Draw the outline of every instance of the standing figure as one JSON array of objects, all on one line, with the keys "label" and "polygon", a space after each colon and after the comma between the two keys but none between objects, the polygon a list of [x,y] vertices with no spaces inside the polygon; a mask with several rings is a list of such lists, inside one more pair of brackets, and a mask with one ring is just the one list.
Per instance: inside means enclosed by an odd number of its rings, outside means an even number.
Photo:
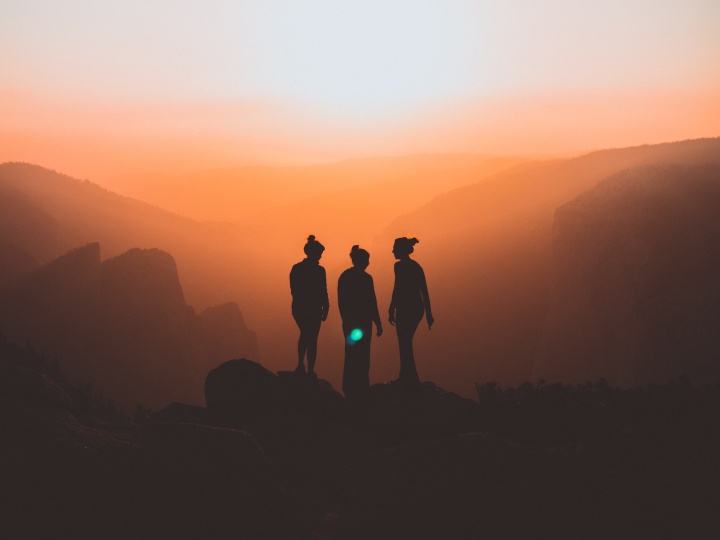
[{"label": "standing figure", "polygon": [[389,321],[391,325],[396,326],[400,356],[400,371],[397,382],[401,384],[414,385],[420,382],[414,359],[412,341],[416,330],[425,313],[429,329],[434,323],[426,281],[422,267],[409,257],[414,250],[414,245],[420,242],[415,238],[408,238],[402,237],[395,240],[392,252],[397,260],[394,267],[395,280],[389,312]]},{"label": "standing figure", "polygon": [[326,320],[329,308],[325,269],[319,265],[319,261],[325,248],[311,234],[304,247],[304,251],[307,257],[293,266],[290,275],[290,285],[292,297],[292,314],[300,330],[297,350],[298,354],[298,364],[295,372],[305,373],[304,358],[307,354],[307,374],[316,378],[314,369],[317,353],[317,343],[321,322]]},{"label": "standing figure", "polygon": [[345,340],[345,352],[342,388],[347,399],[365,395],[369,389],[370,347],[371,343],[372,323],[376,325],[378,337],[382,335],[383,331],[378,309],[372,276],[365,271],[369,264],[369,253],[355,244],[350,252],[350,256],[353,266],[342,273],[338,281],[338,304],[342,320],[342,327]]}]

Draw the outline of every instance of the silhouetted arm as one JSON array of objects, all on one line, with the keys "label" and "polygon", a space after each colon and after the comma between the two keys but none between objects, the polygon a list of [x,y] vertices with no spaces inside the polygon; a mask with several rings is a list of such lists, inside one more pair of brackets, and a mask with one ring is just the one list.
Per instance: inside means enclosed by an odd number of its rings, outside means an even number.
[{"label": "silhouetted arm", "polygon": [[389,309],[389,321],[392,326],[395,326],[396,318],[397,296],[397,291],[398,267],[397,262],[394,267],[395,280],[394,285],[391,301]]},{"label": "silhouetted arm", "polygon": [[322,296],[323,294],[322,303],[322,313],[321,320],[325,321],[327,318],[329,310],[329,299],[327,290],[326,273],[324,267],[319,267],[321,271],[322,279]]},{"label": "silhouetted arm", "polygon": [[434,322],[434,316],[433,318],[431,307],[428,289],[424,272],[422,268],[418,264],[420,279],[420,291],[423,301],[425,309],[427,322],[430,330]]},{"label": "silhouetted arm", "polygon": [[292,297],[294,298],[298,289],[298,280],[297,271],[295,265],[291,270],[289,278],[290,282],[290,288]]},{"label": "silhouetted arm", "polygon": [[373,322],[375,323],[377,330],[377,337],[382,336],[383,330],[378,308],[376,294],[375,295],[374,282],[371,275],[369,276],[370,292],[370,296],[372,311]]},{"label": "silhouetted arm", "polygon": [[348,294],[347,287],[348,289],[346,274],[342,273],[338,281],[338,306],[342,320],[346,321],[348,317],[347,308],[348,310]]}]

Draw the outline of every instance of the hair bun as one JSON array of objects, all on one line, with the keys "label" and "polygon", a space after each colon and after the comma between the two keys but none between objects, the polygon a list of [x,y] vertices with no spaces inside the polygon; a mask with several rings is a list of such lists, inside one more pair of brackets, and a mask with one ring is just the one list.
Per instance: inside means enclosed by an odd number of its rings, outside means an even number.
[{"label": "hair bun", "polygon": [[419,241],[417,238],[413,237],[408,239],[412,245],[414,245],[420,242]]},{"label": "hair bun", "polygon": [[308,242],[310,243],[315,241],[316,237],[314,235],[310,235],[307,239],[307,243]]},{"label": "hair bun", "polygon": [[357,253],[359,250],[359,245],[353,245],[351,251],[351,253]]}]

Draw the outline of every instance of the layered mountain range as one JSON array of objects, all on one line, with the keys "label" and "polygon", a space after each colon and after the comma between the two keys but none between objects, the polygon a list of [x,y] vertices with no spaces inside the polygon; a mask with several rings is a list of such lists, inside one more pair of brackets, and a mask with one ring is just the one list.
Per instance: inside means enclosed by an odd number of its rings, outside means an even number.
[{"label": "layered mountain range", "polygon": [[193,404],[202,401],[202,380],[207,370],[225,359],[240,356],[259,357],[256,335],[246,327],[237,303],[229,303],[211,308],[197,315],[192,307],[186,303],[173,256],[158,249],[132,249],[116,257],[101,261],[100,244],[94,243],[74,250],[12,282],[0,291],[0,326],[6,338],[16,342],[26,342],[34,348],[57,359],[61,370],[74,380],[93,383],[103,394],[111,396],[127,408],[140,404],[150,407],[157,407],[180,398]]},{"label": "layered mountain range", "polygon": [[[606,377],[614,384],[635,385],[686,375],[701,379],[719,375],[712,358],[720,354],[720,346],[712,336],[717,314],[714,254],[718,247],[715,187],[719,183],[720,138],[594,152],[571,159],[530,161],[477,159],[463,167],[461,158],[386,159],[354,172],[351,166],[306,169],[302,174],[318,174],[319,181],[283,194],[275,208],[265,190],[261,203],[236,191],[206,190],[205,198],[223,200],[226,216],[237,206],[235,223],[199,222],[31,164],[0,164],[0,272],[2,331],[18,341],[29,339],[68,369],[129,401],[159,405],[168,398],[197,403],[202,376],[216,362],[242,356],[261,361],[274,371],[294,366],[297,330],[290,315],[287,276],[290,266],[302,258],[303,238],[314,232],[325,245],[331,313],[321,332],[318,371],[337,387],[341,376],[343,345],[335,295],[336,278],[350,264],[346,254],[358,238],[375,238],[367,246],[381,313],[386,313],[392,287],[392,240],[409,233],[420,239],[415,255],[427,275],[436,323],[431,332],[422,325],[414,340],[420,376],[467,396],[474,394],[474,384],[492,381],[509,386],[536,379],[580,382]],[[398,375],[397,343],[391,332],[373,342],[371,381],[390,380]],[[329,181],[340,170],[350,179],[348,185]],[[363,169],[377,175],[377,184],[357,176]],[[324,238],[314,225],[322,223],[330,232]],[[420,182],[417,194],[408,195],[415,178]],[[286,170],[282,186],[294,188]],[[156,204],[163,185],[155,184]],[[202,188],[199,180],[186,195]]]}]

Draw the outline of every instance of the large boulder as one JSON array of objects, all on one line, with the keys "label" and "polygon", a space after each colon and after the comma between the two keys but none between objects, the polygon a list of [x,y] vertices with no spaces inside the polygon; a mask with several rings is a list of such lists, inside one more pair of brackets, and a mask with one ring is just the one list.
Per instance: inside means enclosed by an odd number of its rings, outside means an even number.
[{"label": "large boulder", "polygon": [[261,408],[266,408],[277,403],[279,385],[277,376],[266,369],[258,363],[245,359],[233,359],[222,364],[208,373],[205,383],[205,396],[207,407],[215,413],[235,415]]}]

